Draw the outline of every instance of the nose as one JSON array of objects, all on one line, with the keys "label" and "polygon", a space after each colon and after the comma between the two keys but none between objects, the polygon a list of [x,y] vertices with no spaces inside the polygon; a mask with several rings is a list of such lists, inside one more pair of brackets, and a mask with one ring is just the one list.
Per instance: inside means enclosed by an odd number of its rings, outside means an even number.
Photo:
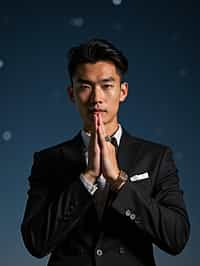
[{"label": "nose", "polygon": [[101,103],[102,103],[102,91],[100,87],[99,86],[95,86],[92,90],[92,91],[91,95],[90,100],[92,104]]}]

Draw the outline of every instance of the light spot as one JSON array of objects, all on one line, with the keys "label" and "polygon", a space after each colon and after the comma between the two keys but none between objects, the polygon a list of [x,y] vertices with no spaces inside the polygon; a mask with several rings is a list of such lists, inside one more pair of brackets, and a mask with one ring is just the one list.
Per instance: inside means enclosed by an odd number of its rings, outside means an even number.
[{"label": "light spot", "polygon": [[118,4],[119,6],[122,2],[122,0],[112,0],[112,3],[117,6]]},{"label": "light spot", "polygon": [[12,132],[9,130],[5,130],[7,131],[4,131],[2,135],[2,139],[5,141],[10,141],[12,137]]},{"label": "light spot", "polygon": [[4,69],[3,68],[5,64],[4,60],[0,58],[0,69]]},{"label": "light spot", "polygon": [[75,17],[71,18],[69,22],[70,24],[71,25],[75,27],[79,27],[77,28],[83,27],[83,26],[85,23],[84,19],[82,18],[84,17]]}]

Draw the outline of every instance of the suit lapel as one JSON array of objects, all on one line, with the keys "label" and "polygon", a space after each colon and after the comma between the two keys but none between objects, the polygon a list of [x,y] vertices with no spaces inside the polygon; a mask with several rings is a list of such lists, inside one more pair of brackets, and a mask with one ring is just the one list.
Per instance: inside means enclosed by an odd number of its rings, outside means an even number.
[{"label": "suit lapel", "polygon": [[63,152],[64,161],[67,162],[67,167],[69,168],[70,172],[74,174],[74,175],[78,175],[86,169],[85,152],[85,146],[82,139],[81,134],[81,132],[79,132],[73,139],[67,142],[66,143],[63,148],[62,150]]},{"label": "suit lapel", "polygon": [[123,128],[123,131],[119,147],[118,152],[118,158],[119,168],[127,172],[127,174],[129,174],[133,172],[135,168],[139,152],[141,145],[133,136],[129,135],[127,131]]}]

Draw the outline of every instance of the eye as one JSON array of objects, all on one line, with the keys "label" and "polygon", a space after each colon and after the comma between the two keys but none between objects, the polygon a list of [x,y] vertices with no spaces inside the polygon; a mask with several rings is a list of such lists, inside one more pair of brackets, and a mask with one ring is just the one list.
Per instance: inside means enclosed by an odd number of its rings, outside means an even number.
[{"label": "eye", "polygon": [[90,89],[92,87],[90,85],[84,84],[80,84],[80,89],[85,90]]},{"label": "eye", "polygon": [[109,89],[113,87],[113,84],[103,84],[103,88],[105,89]]}]

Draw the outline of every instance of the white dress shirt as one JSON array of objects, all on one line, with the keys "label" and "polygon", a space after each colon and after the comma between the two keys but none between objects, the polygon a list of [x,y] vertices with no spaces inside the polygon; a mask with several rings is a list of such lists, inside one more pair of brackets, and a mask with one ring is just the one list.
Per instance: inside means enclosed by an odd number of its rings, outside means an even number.
[{"label": "white dress shirt", "polygon": [[[99,176],[97,181],[98,185],[96,184],[97,183],[93,184],[87,181],[86,180],[83,176],[81,173],[80,178],[81,180],[84,185],[89,192],[93,195],[98,188],[104,189],[106,183],[106,179],[104,178],[102,174]],[[91,134],[87,132],[82,129],[81,131],[81,135],[85,146],[86,148],[85,156],[86,162],[87,165],[88,163],[88,147],[91,135]],[[117,144],[119,146],[122,134],[122,128],[120,124],[118,124],[119,126],[117,130],[117,131],[111,136],[116,138]]]}]

